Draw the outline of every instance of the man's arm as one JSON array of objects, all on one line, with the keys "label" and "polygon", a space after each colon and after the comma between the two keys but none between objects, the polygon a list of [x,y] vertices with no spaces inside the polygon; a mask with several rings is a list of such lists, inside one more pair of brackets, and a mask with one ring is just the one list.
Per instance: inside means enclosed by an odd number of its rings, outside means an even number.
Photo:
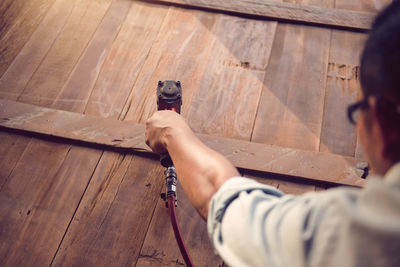
[{"label": "man's arm", "polygon": [[213,195],[227,179],[240,175],[235,167],[222,155],[203,144],[195,135],[181,115],[173,111],[157,111],[146,123],[146,142],[155,153],[162,153],[168,151],[173,161],[178,174],[178,178],[184,190],[192,204],[205,220],[208,214],[209,204]]}]

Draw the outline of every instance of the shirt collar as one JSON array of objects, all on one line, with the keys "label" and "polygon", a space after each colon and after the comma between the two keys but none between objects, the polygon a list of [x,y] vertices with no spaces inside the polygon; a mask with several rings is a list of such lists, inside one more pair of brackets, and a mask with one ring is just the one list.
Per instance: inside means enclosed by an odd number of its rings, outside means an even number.
[{"label": "shirt collar", "polygon": [[387,171],[387,172],[384,177],[385,181],[389,183],[395,184],[400,183],[400,162],[399,162],[395,164]]}]

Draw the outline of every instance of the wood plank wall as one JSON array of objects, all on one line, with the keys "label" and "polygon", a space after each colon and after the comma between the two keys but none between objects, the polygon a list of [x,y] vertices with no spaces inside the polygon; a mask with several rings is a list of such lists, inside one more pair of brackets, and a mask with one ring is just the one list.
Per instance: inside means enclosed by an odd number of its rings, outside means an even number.
[{"label": "wood plank wall", "polygon": [[[80,113],[142,123],[155,111],[155,84],[160,79],[180,79],[184,87],[183,113],[195,131],[214,135],[315,151],[327,151],[343,155],[362,157],[355,130],[346,122],[343,111],[344,106],[358,97],[358,60],[365,34],[252,19],[128,0],[5,0],[0,3],[0,98]],[[151,159],[23,136],[0,131],[0,266],[48,265],[100,265],[177,266],[184,265],[172,233],[167,212],[158,196],[163,188],[163,171],[158,162]],[[179,187],[178,220],[196,266],[223,266],[222,260],[214,254],[206,233],[206,227]],[[243,173],[260,181],[277,187],[287,193],[297,194],[326,188],[326,184],[295,183],[284,177],[268,177],[255,173]],[[304,1],[300,4],[363,11],[376,11],[384,6],[385,2],[362,0],[344,1]]]}]

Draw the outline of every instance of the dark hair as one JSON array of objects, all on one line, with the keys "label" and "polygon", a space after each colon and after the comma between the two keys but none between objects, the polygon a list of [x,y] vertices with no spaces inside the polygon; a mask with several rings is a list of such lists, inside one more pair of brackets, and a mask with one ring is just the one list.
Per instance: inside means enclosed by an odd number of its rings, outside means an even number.
[{"label": "dark hair", "polygon": [[390,5],[383,10],[376,18],[374,22],[368,39],[365,45],[361,60],[361,83],[363,90],[364,96],[368,96],[372,95],[379,96],[388,101],[396,106],[400,104],[400,1],[393,1]]},{"label": "dark hair", "polygon": [[[371,31],[364,48],[361,59],[360,75],[362,88],[364,97],[373,96],[377,97],[377,114],[387,145],[385,154],[394,162],[400,160],[400,1],[398,0],[393,2],[378,15],[373,23]],[[366,121],[367,129],[369,123]]]}]

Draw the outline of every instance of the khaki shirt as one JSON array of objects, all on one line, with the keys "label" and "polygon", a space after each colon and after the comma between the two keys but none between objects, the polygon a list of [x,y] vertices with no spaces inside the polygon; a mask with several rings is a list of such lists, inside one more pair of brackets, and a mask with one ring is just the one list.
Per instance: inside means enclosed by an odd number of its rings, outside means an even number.
[{"label": "khaki shirt", "polygon": [[333,266],[345,267],[350,266],[400,266],[400,162],[389,170],[385,177],[371,177],[363,189],[343,187],[335,188],[320,192],[311,192],[299,196],[285,195],[274,187],[261,184],[247,178],[235,177],[225,182],[213,197],[210,206],[207,224],[209,235],[217,252],[229,266],[322,266],[326,267]]}]

